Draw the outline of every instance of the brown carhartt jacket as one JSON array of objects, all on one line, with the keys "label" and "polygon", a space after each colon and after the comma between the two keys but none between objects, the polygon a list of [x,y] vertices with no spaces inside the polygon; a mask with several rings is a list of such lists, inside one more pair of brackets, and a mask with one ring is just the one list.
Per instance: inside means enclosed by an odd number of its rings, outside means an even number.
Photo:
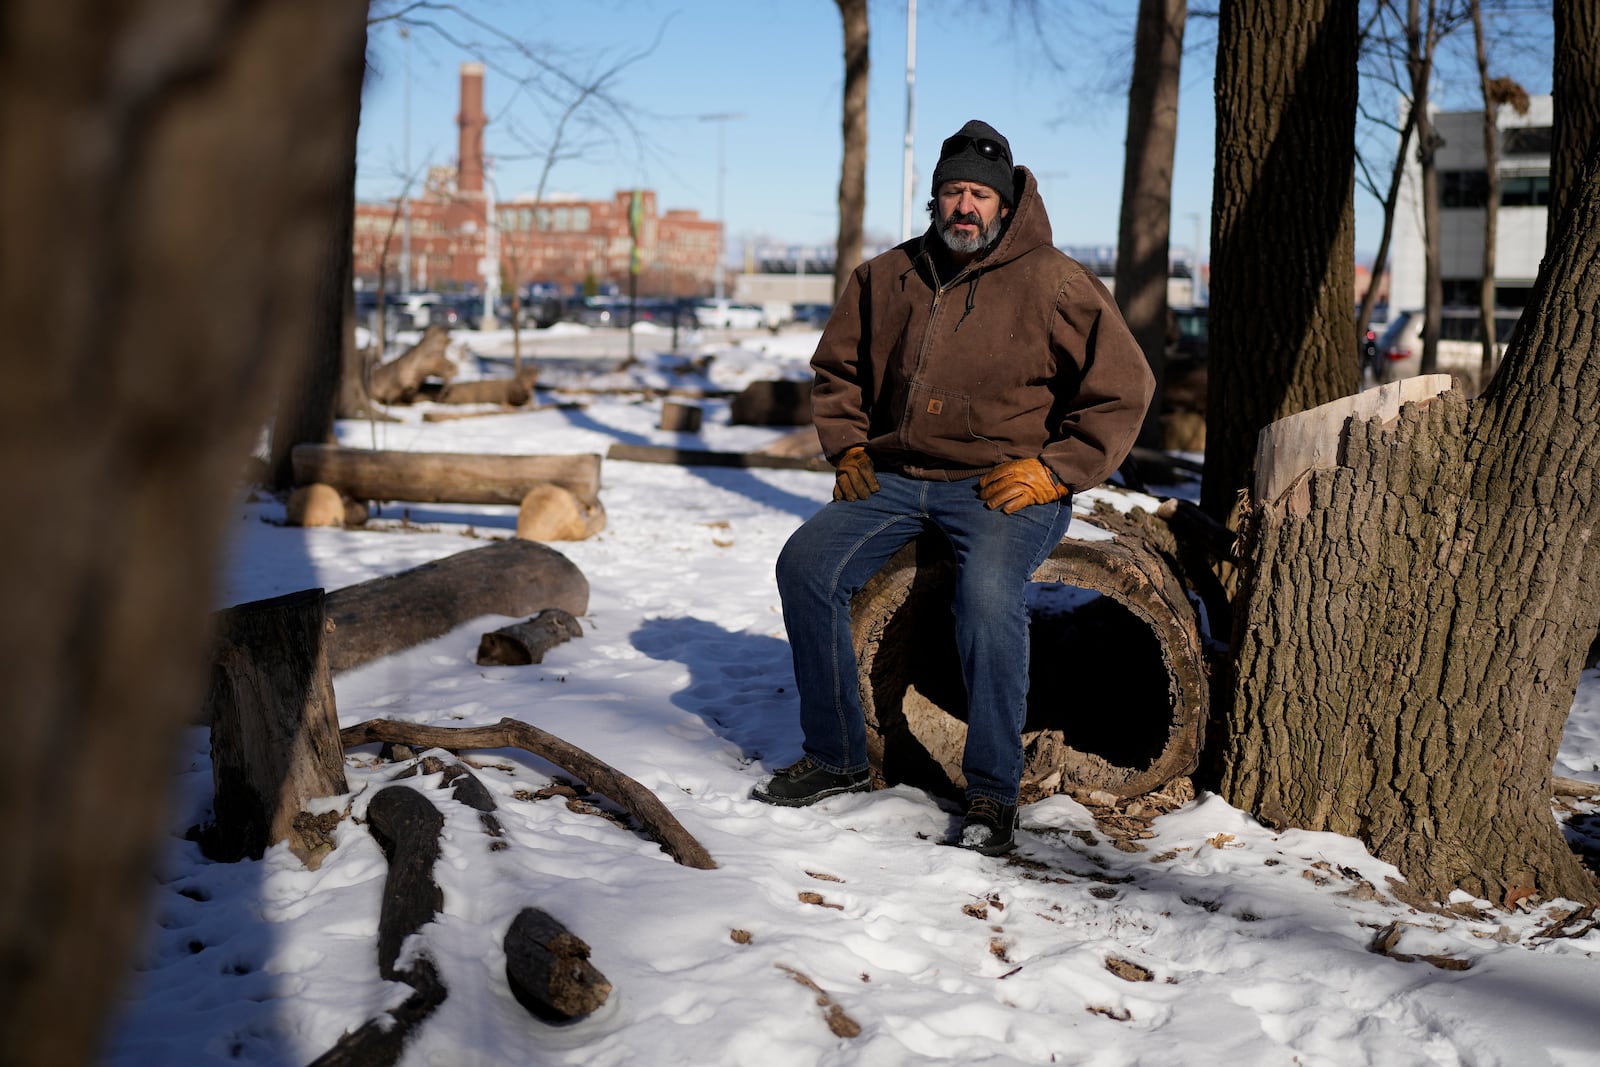
[{"label": "brown carhartt jacket", "polygon": [[999,243],[940,287],[932,256],[941,240],[930,231],[862,264],[853,273],[825,328],[812,361],[814,419],[825,454],[833,462],[851,446],[864,444],[877,467],[923,478],[956,479],[981,473],[1009,460],[1038,456],[1073,493],[1098,485],[1119,467],[1137,437],[1155,385],[1146,361],[1107,289],[1087,268],[1053,247],[1051,228],[1031,172],[1016,167],[1017,206]]}]

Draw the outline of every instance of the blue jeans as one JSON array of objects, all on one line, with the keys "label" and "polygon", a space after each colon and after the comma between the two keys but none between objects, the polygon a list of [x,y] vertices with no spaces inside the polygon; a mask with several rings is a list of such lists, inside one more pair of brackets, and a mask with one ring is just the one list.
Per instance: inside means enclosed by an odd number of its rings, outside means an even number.
[{"label": "blue jeans", "polygon": [[1025,507],[1011,515],[987,508],[978,496],[976,477],[957,481],[922,480],[879,471],[880,490],[861,501],[830,501],[791,536],[777,560],[777,578],[800,697],[804,752],[831,772],[852,773],[868,769],[866,733],[851,631],[850,599],[898,550],[925,531],[938,530],[948,539],[956,559],[955,632],[968,699],[968,734],[962,762],[969,797],[984,795],[1007,804],[1017,803],[1023,763],[1021,732],[1026,716],[1029,658],[1029,617],[1025,590],[1031,575],[1059,543],[1071,519],[1070,499]]}]

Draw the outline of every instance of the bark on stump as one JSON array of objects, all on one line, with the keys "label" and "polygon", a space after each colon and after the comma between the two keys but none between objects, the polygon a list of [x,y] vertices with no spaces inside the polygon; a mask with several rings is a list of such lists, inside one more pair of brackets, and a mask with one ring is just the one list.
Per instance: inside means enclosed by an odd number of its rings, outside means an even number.
[{"label": "bark on stump", "polygon": [[392,576],[374,579],[327,595],[327,618],[335,625],[327,641],[327,660],[332,672],[345,670],[442,635],[472,619],[487,615],[531,616],[547,608],[558,608],[576,616],[587,612],[589,592],[587,579],[567,557],[543,544],[513,538],[446,557]]},{"label": "bark on stump", "polygon": [[[1107,793],[1122,799],[1150,792],[1196,768],[1209,706],[1208,674],[1197,616],[1181,582],[1160,554],[1128,531],[1108,541],[1065,538],[1033,576],[1034,583],[1065,583],[1104,595],[1069,611],[1051,609],[1049,596],[1034,599],[1029,706],[1023,737],[1025,754],[1021,791],[1024,804],[1056,793]],[[959,797],[964,787],[961,760],[966,734],[966,699],[949,607],[955,564],[941,538],[924,537],[901,551],[856,594],[851,608],[871,764],[885,782],[911,784],[943,796]]]},{"label": "bark on stump", "polygon": [[310,799],[347,793],[335,700],[324,642],[324,591],[315,589],[238,606],[219,613],[211,683],[203,715],[211,727],[215,825],[204,837],[205,852],[214,859],[260,858],[266,848],[286,839],[295,855],[313,869],[332,845],[299,817]]}]

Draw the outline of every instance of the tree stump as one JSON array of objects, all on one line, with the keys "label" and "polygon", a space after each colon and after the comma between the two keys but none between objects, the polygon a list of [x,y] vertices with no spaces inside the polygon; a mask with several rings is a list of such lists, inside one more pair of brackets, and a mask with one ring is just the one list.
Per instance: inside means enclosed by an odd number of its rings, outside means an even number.
[{"label": "tree stump", "polygon": [[218,614],[211,682],[204,713],[211,727],[215,825],[202,842],[209,857],[225,861],[260,857],[268,846],[287,839],[292,851],[312,868],[331,847],[323,836],[296,820],[310,799],[348,793],[333,687],[324,644],[324,591],[314,589],[234,607]]},{"label": "tree stump", "polygon": [[[1067,536],[1033,575],[1029,709],[1023,735],[1025,760],[1020,792],[1025,803],[1063,792],[1083,796],[1097,792],[1123,798],[1144,794],[1190,772],[1197,766],[1209,704],[1208,673],[1197,614],[1182,584],[1160,553],[1129,530],[1100,541]],[[945,797],[959,798],[964,788],[961,759],[966,736],[966,701],[950,608],[955,564],[943,537],[923,537],[897,554],[853,599],[852,622],[872,768],[887,784],[911,784]],[[1067,585],[1091,592],[1070,596]]]}]

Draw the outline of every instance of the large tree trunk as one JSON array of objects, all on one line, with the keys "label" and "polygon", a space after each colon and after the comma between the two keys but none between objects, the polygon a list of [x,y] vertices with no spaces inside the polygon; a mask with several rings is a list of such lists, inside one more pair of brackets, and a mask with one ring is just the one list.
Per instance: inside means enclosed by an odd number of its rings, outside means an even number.
[{"label": "large tree trunk", "polygon": [[[1139,445],[1160,449],[1166,446],[1161,422],[1168,309],[1167,288],[1173,163],[1177,134],[1179,86],[1187,0],[1140,0],[1129,102],[1114,292],[1117,303],[1152,369],[1157,387],[1141,430]],[[1196,285],[1199,277],[1198,247],[1191,265]]]},{"label": "large tree trunk", "polygon": [[328,243],[344,212],[367,5],[329,0],[244,0],[224,5],[109,5],[72,0],[10,0],[0,11],[0,315],[10,333],[1,357],[8,386],[0,395],[0,476],[13,517],[0,536],[0,585],[9,597],[0,637],[7,658],[0,682],[11,760],[0,782],[0,810],[9,832],[0,885],[0,1054],[13,1063],[68,1065],[94,1060],[106,1013],[124,980],[164,832],[175,750],[204,693],[215,582],[237,473],[281,383],[320,341],[316,324]]},{"label": "large tree trunk", "polygon": [[1356,90],[1356,5],[1324,0],[1285,5],[1277,0],[1231,0],[1221,6],[1216,82],[1217,136],[1212,243],[1213,278],[1210,323],[1206,450],[1201,506],[1217,520],[1226,520],[1247,477],[1259,430],[1277,419],[1355,391],[1359,382],[1353,319],[1354,225],[1351,201]]},{"label": "large tree trunk", "polygon": [[1552,84],[1554,114],[1551,171],[1551,191],[1547,225],[1547,248],[1554,245],[1563,214],[1573,199],[1588,148],[1600,134],[1600,8],[1588,0],[1554,0],[1554,46]]},{"label": "large tree trunk", "polygon": [[342,378],[354,347],[353,243],[356,164],[356,135],[362,67],[349,72],[356,88],[347,117],[349,124],[348,193],[340,225],[327,233],[320,289],[314,307],[314,340],[297,373],[284,384],[272,423],[269,465],[270,487],[283,492],[293,487],[292,448],[299,443],[332,441],[335,416],[341,399]]},{"label": "large tree trunk", "polygon": [[844,81],[842,111],[843,154],[838,198],[839,214],[833,296],[836,301],[840,296],[850,275],[862,259],[867,143],[867,115],[869,56],[869,25],[867,0],[836,0],[843,24]]},{"label": "large tree trunk", "polygon": [[1596,901],[1600,891],[1565,842],[1550,810],[1551,770],[1588,645],[1600,622],[1600,557],[1589,533],[1600,518],[1600,443],[1593,414],[1600,409],[1600,324],[1591,311],[1600,300],[1600,145],[1595,144],[1571,223],[1548,252],[1531,302],[1498,378],[1470,410],[1458,392],[1404,410],[1391,430],[1376,421],[1352,423],[1331,469],[1313,471],[1278,499],[1255,502],[1252,592],[1236,629],[1237,691],[1227,719],[1220,788],[1229,801],[1277,824],[1350,834],[1401,870],[1413,890],[1438,901],[1457,887],[1506,906],[1530,895]]}]

